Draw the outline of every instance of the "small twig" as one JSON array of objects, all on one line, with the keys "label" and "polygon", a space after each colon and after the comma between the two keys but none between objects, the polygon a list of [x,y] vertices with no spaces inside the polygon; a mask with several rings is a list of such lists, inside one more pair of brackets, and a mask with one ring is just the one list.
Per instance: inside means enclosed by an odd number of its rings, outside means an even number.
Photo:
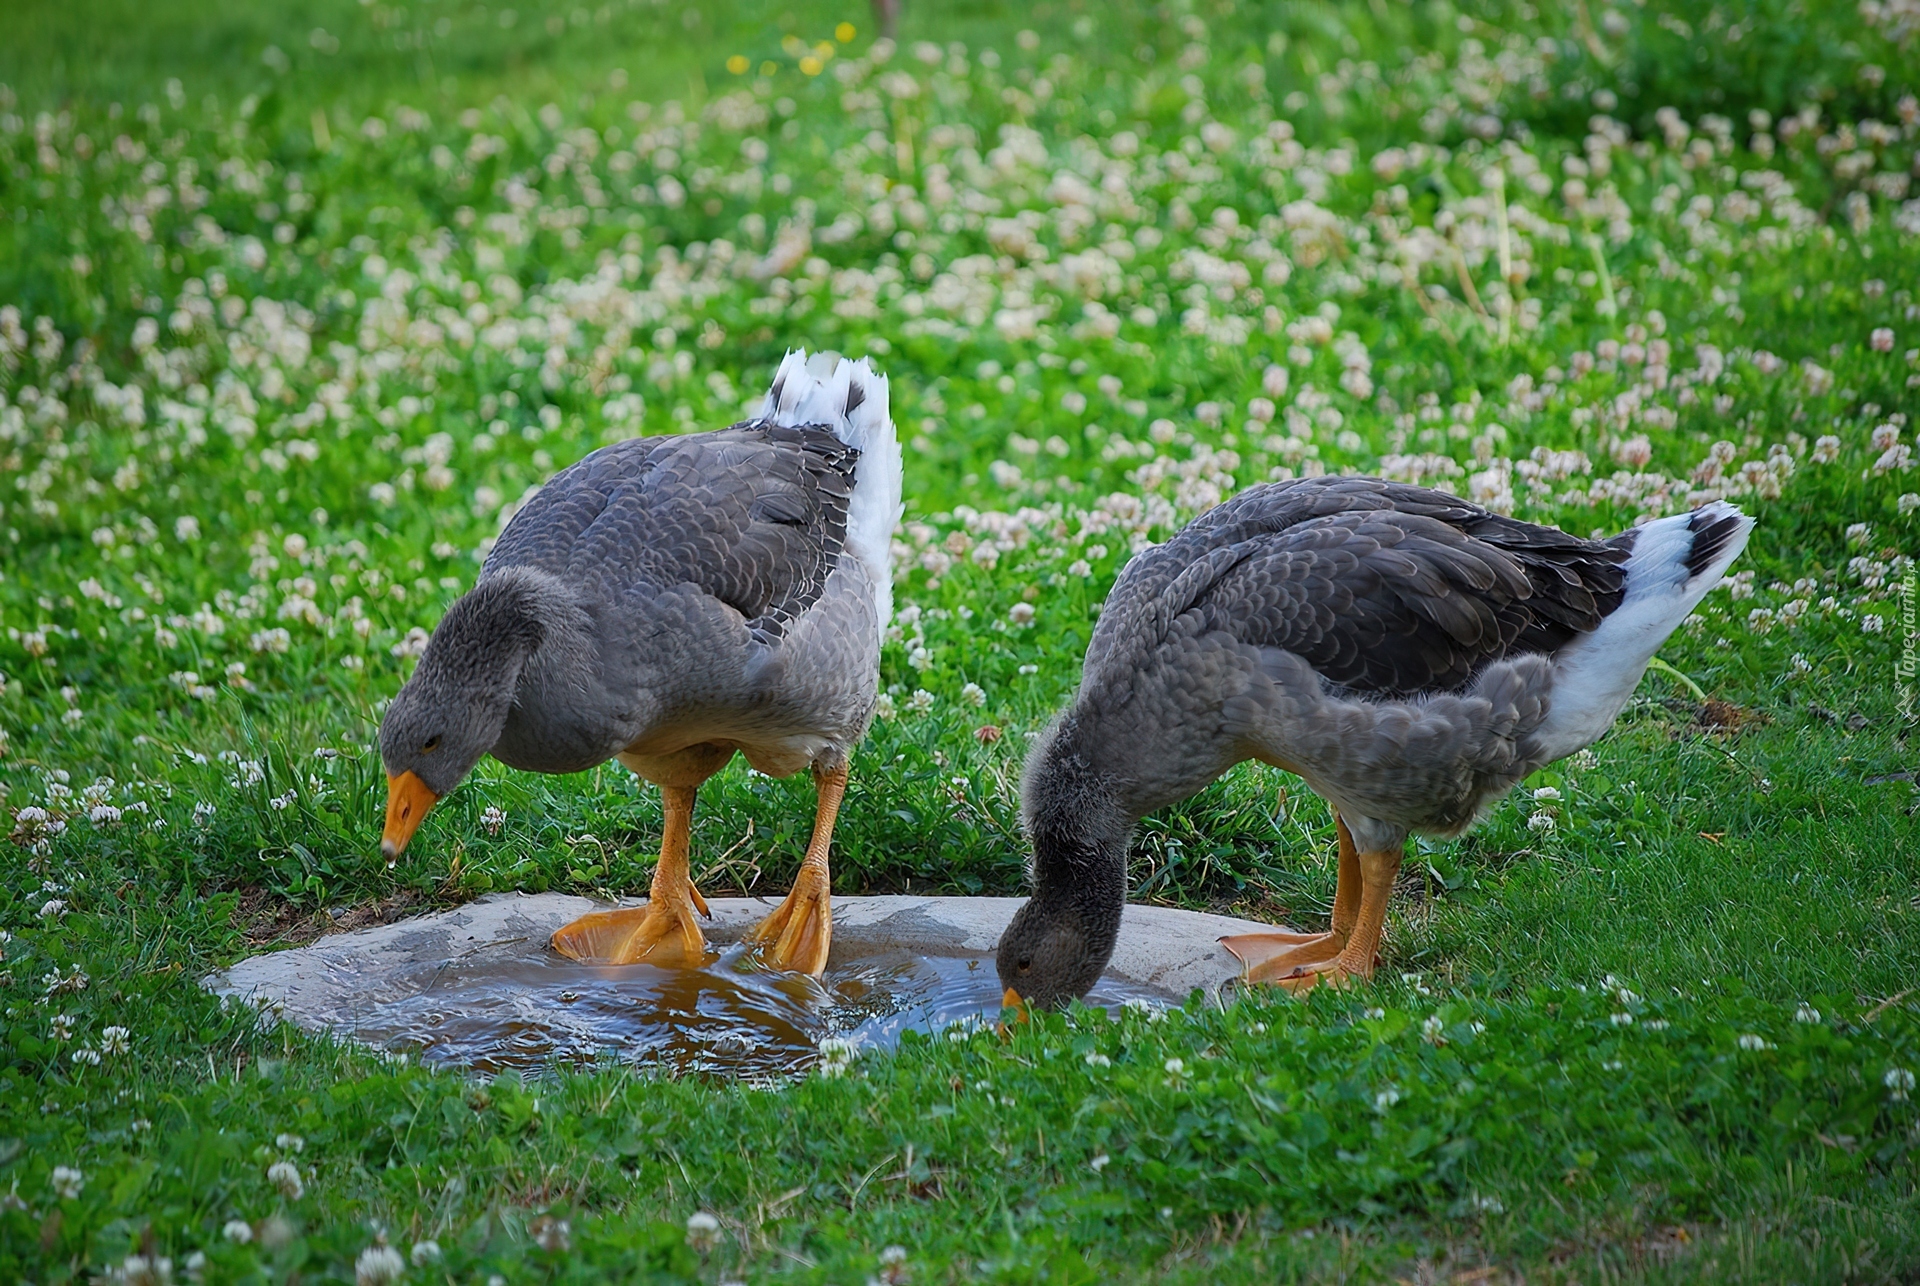
[{"label": "small twig", "polygon": [[1452,244],[1453,258],[1459,280],[1471,306],[1482,319],[1490,322],[1493,320],[1481,300],[1464,258],[1464,254],[1456,244]]},{"label": "small twig", "polygon": [[1576,29],[1582,43],[1593,58],[1604,66],[1610,66],[1612,61],[1594,26],[1585,0],[1575,0],[1574,8],[1576,20]]},{"label": "small twig", "polygon": [[853,1207],[860,1195],[880,1170],[897,1158],[898,1153],[892,1153],[871,1167],[863,1177],[848,1198],[849,1210]]},{"label": "small twig", "polygon": [[1916,993],[1920,988],[1909,988],[1881,1002],[1862,1016],[1861,1021],[1866,1024],[1874,1021],[1881,1013],[1905,1000]]},{"label": "small twig", "polygon": [[[1403,284],[1457,355],[1459,351],[1456,338],[1437,311],[1421,286],[1416,272],[1402,260],[1401,265]],[[1391,248],[1397,249],[1401,239],[1390,219],[1380,219],[1377,224]]]},{"label": "small twig", "polygon": [[1514,287],[1510,229],[1505,192],[1505,175],[1503,170],[1496,167],[1492,172],[1492,185],[1496,201],[1496,221],[1498,232],[1499,265],[1503,289],[1501,296],[1496,300],[1500,313],[1499,343],[1503,348],[1508,345],[1511,339],[1513,304],[1512,292]]},{"label": "small twig", "polygon": [[1611,317],[1618,315],[1618,306],[1600,237],[1590,231],[1587,235],[1588,245],[1594,259],[1603,295],[1604,314]]},{"label": "small twig", "polygon": [[[733,856],[753,840],[755,833],[755,822],[749,817],[745,834],[702,872],[701,882],[709,882],[718,874],[724,871],[733,876]],[[758,862],[749,860],[746,865],[752,876],[751,882],[740,883],[736,878],[736,884],[744,892],[748,892],[756,885],[762,873]]]},{"label": "small twig", "polygon": [[1699,702],[1704,705],[1709,699],[1708,694],[1693,680],[1671,664],[1656,656],[1649,661],[1648,668],[1662,673],[1670,677],[1680,684]]},{"label": "small twig", "polygon": [[903,183],[910,182],[915,172],[915,152],[913,143],[914,121],[898,100],[894,100],[894,138],[895,163],[899,181]]}]

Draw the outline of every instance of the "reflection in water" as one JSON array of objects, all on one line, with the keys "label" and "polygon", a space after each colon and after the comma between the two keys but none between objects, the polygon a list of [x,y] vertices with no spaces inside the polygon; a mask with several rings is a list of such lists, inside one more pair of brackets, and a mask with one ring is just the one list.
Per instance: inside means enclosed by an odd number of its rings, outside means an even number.
[{"label": "reflection in water", "polygon": [[[1001,992],[991,957],[927,957],[899,949],[835,963],[822,978],[754,969],[741,959],[744,949],[735,945],[699,969],[582,965],[551,954],[530,960],[517,951],[481,952],[449,962],[400,994],[368,995],[361,1006],[335,1023],[356,1038],[387,1050],[415,1050],[426,1060],[493,1072],[558,1064],[589,1065],[604,1060],[680,1074],[712,1074],[751,1080],[797,1075],[817,1061],[819,1040],[837,1036],[863,1047],[895,1045],[904,1030],[936,1031],[961,1020],[998,1016]],[[1087,1003],[1115,1006],[1132,997],[1165,1004],[1167,997],[1150,989],[1104,978]]]}]

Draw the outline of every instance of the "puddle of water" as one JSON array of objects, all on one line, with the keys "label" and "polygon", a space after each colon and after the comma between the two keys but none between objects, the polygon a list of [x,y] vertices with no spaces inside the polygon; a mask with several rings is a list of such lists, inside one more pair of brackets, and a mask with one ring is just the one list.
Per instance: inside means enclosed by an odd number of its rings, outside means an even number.
[{"label": "puddle of water", "polygon": [[[999,1018],[1001,991],[991,957],[924,956],[897,949],[855,958],[830,968],[823,978],[757,970],[740,962],[745,948],[735,945],[701,969],[582,965],[559,957],[481,952],[452,962],[385,995],[363,993],[363,1003],[333,1024],[361,1042],[487,1073],[609,1061],[673,1072],[755,1080],[795,1076],[819,1061],[818,1042],[835,1036],[865,1047],[892,1047],[906,1030],[939,1031],[958,1021]],[[1086,1003],[1114,1007],[1136,997],[1164,1007],[1169,998],[1153,989],[1108,978],[1095,987]]]}]

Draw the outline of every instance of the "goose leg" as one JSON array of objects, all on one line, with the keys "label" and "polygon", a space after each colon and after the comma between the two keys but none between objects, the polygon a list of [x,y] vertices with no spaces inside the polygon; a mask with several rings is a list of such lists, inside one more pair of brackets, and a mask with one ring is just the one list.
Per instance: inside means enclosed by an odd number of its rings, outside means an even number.
[{"label": "goose leg", "polygon": [[705,961],[705,940],[693,913],[710,916],[703,898],[691,882],[689,867],[690,828],[697,786],[662,786],[665,818],[660,856],[652,882],[648,902],[642,906],[590,913],[554,932],[551,940],[555,950],[575,960],[601,964],[699,965]]},{"label": "goose leg", "polygon": [[1354,980],[1368,981],[1374,973],[1374,960],[1382,939],[1388,903],[1404,854],[1403,848],[1357,854],[1363,883],[1356,921],[1342,949],[1329,960],[1300,964],[1283,975],[1272,975],[1268,980],[1298,994],[1324,982],[1331,986],[1344,986]]},{"label": "goose leg", "polygon": [[1269,982],[1285,976],[1298,966],[1334,959],[1346,945],[1358,918],[1362,896],[1362,877],[1359,859],[1349,830],[1336,811],[1339,860],[1337,885],[1329,933],[1302,934],[1279,931],[1221,937],[1220,943],[1243,963],[1243,982]]},{"label": "goose leg", "polygon": [[831,941],[829,849],[838,809],[847,786],[848,770],[844,763],[832,769],[814,769],[818,803],[811,843],[789,896],[747,936],[757,955],[770,967],[819,975],[825,968]]}]

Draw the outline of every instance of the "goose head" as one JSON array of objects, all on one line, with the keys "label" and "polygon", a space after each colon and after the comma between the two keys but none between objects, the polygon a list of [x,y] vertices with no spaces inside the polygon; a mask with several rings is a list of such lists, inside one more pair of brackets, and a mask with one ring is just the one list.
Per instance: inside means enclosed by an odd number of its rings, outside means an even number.
[{"label": "goose head", "polygon": [[995,950],[1000,984],[1017,1000],[1038,1008],[1058,1008],[1088,993],[1106,967],[1118,939],[1126,892],[1126,858],[1135,819],[1118,804],[1112,782],[1091,767],[1087,733],[1071,713],[1036,741],[1021,789],[1025,827],[1033,846],[1032,875],[1034,894],[1016,913]]},{"label": "goose head", "polygon": [[415,672],[385,711],[380,730],[380,751],[390,787],[381,851],[390,863],[401,854],[429,810],[458,785],[500,739],[525,663],[542,640],[541,621],[521,587],[505,576],[485,579],[450,608],[434,632]]}]

